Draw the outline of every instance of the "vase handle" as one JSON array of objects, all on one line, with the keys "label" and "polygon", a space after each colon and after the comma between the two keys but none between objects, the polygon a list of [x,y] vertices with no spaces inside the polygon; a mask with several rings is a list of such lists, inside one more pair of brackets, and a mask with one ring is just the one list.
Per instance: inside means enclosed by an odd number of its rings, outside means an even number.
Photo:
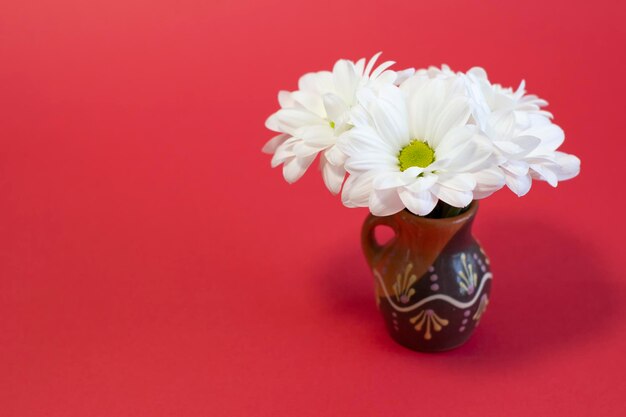
[{"label": "vase handle", "polygon": [[[392,243],[397,238],[398,232],[397,226],[395,220],[390,216],[383,216],[381,217],[370,214],[366,219],[363,225],[362,232],[362,247],[368,261],[371,264],[375,263],[375,260],[385,247]],[[394,232],[395,236],[388,242],[382,245],[377,242],[374,233],[376,227],[381,225],[390,227]]]}]

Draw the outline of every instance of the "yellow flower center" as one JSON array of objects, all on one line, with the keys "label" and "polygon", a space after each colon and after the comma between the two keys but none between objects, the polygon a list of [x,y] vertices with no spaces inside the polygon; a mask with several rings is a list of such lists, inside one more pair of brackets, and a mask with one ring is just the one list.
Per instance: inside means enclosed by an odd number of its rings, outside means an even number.
[{"label": "yellow flower center", "polygon": [[335,127],[335,123],[334,121],[330,121],[329,124],[332,129],[336,128]]},{"label": "yellow flower center", "polygon": [[415,166],[423,168],[427,167],[435,160],[434,155],[434,150],[426,143],[416,139],[411,141],[408,145],[402,148],[398,156],[400,170],[404,171],[409,168]]}]

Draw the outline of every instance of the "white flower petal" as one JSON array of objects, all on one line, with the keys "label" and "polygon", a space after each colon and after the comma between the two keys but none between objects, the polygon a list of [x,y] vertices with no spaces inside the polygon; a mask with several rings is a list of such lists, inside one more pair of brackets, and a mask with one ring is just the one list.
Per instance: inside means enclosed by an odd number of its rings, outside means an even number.
[{"label": "white flower petal", "polygon": [[499,168],[495,167],[495,168],[486,169],[474,174],[473,174],[476,182],[476,186],[473,191],[474,199],[479,199],[486,198],[502,188],[506,182],[503,173]]},{"label": "white flower petal", "polygon": [[412,180],[411,178],[407,178],[403,176],[401,172],[395,172],[383,172],[376,176],[373,182],[373,189],[384,189],[402,187],[409,184]]},{"label": "white flower petal", "polygon": [[343,100],[342,98],[335,94],[331,93],[323,95],[323,104],[326,112],[330,121],[336,121],[343,117],[345,113],[349,111],[349,108]]},{"label": "white flower petal", "polygon": [[277,113],[274,113],[267,118],[265,122],[265,126],[266,128],[275,132],[281,132],[280,122],[279,122]]},{"label": "white flower petal", "polygon": [[338,140],[338,146],[343,152],[350,156],[355,156],[365,152],[379,152],[382,154],[394,154],[394,149],[393,144],[385,142],[375,130],[372,126],[358,126],[349,131]]},{"label": "white flower petal", "polygon": [[450,130],[464,126],[467,122],[471,114],[471,110],[468,99],[465,97],[455,97],[448,103],[434,119],[431,130],[426,132],[426,138],[434,147],[438,146],[442,139]]},{"label": "white flower petal", "polygon": [[504,171],[506,184],[517,196],[521,197],[528,193],[531,187],[532,183],[532,179],[529,174],[523,175],[516,175],[510,172],[505,169]]},{"label": "white flower petal", "polygon": [[479,79],[486,80],[488,79],[487,72],[481,67],[472,67],[471,69],[467,71],[467,74],[475,77]]},{"label": "white flower petal", "polygon": [[304,141],[300,141],[295,143],[292,149],[294,155],[299,158],[304,158],[318,153],[324,149],[317,146],[313,146]]},{"label": "white flower petal", "polygon": [[355,69],[358,75],[363,75],[365,64],[366,59],[364,58],[360,58],[355,64]]},{"label": "white flower petal", "polygon": [[416,69],[412,68],[407,68],[407,69],[396,71],[396,77],[394,81],[395,86],[396,85],[400,85],[410,77],[414,75]]},{"label": "white flower petal", "polygon": [[344,183],[341,196],[343,204],[348,207],[367,207],[369,202],[369,196],[372,190],[372,182],[375,174],[370,172],[362,175],[350,175]]},{"label": "white flower petal", "polygon": [[[545,152],[552,152],[562,145],[565,137],[563,131],[559,126],[552,123],[548,123],[540,126],[533,126],[527,129],[522,132],[524,135],[536,137],[540,139],[540,145],[537,150],[538,153]],[[535,117],[534,120],[541,119],[549,120],[544,117]]]},{"label": "white flower petal", "polygon": [[412,139],[428,140],[426,133],[429,129],[430,117],[430,113],[435,110],[439,103],[439,98],[433,90],[432,81],[425,83],[418,77],[414,77],[403,84],[409,96],[408,105],[409,129],[409,133]]},{"label": "white flower petal", "polygon": [[370,109],[370,113],[378,131],[383,139],[388,143],[394,145],[405,145],[410,141],[408,125],[406,104],[402,92],[395,86],[389,85],[382,88],[380,92],[380,97]]},{"label": "white flower petal", "polygon": [[303,158],[297,158],[295,157],[291,159],[286,161],[283,165],[283,175],[285,179],[289,183],[293,183],[300,179],[309,167],[314,160],[317,155],[313,155]]},{"label": "white flower petal", "polygon": [[528,155],[541,144],[541,139],[537,138],[538,137],[524,135],[522,136],[515,137],[509,140],[497,141],[493,144],[509,158],[521,158]]},{"label": "white flower petal", "polygon": [[476,180],[473,174],[467,173],[459,173],[455,174],[446,174],[440,175],[438,179],[438,183],[447,188],[459,191],[472,191],[476,186]]},{"label": "white flower petal", "polygon": [[304,90],[292,92],[291,97],[298,103],[303,107],[311,112],[321,118],[326,118],[326,113],[323,102],[322,98],[318,93]]},{"label": "white flower petal", "polygon": [[531,173],[531,177],[543,180],[549,183],[552,187],[556,187],[558,183],[558,179],[555,173],[550,170],[547,166],[543,166],[539,164],[530,164]]},{"label": "white flower petal", "polygon": [[421,167],[415,166],[411,167],[410,167],[402,172],[402,175],[412,181],[416,178],[425,173],[426,169]]},{"label": "white flower petal", "polygon": [[336,92],[343,100],[345,102],[350,105],[354,103],[355,99],[355,94],[361,77],[357,73],[353,63],[347,60],[338,60],[333,68],[333,79]]},{"label": "white flower petal", "polygon": [[334,134],[334,130],[328,125],[310,125],[297,129],[294,135],[300,138],[309,145],[312,146],[324,148],[335,144],[338,141]]},{"label": "white flower petal", "polygon": [[368,126],[372,123],[369,114],[365,108],[360,105],[358,105],[351,108],[348,122],[357,127]]},{"label": "white flower petal", "polygon": [[442,160],[436,160],[431,169],[439,169],[440,167],[453,172],[475,172],[487,168],[492,165],[494,158],[492,158],[493,148],[490,142],[481,135],[476,133],[475,127],[471,126],[464,126],[451,130],[442,140],[440,146],[435,151],[436,156]]},{"label": "white flower petal", "polygon": [[293,97],[292,96],[291,92],[283,90],[280,90],[278,94],[278,100],[281,107],[284,108],[294,107],[295,105],[295,101]]},{"label": "white flower petal", "polygon": [[435,207],[438,201],[436,197],[429,191],[418,193],[414,193],[406,189],[400,189],[399,195],[403,203],[409,211],[417,215],[423,216],[429,214]]},{"label": "white flower petal", "polygon": [[373,215],[380,216],[386,216],[394,214],[404,209],[405,207],[398,194],[397,189],[386,189],[384,190],[374,190],[370,193],[369,200],[369,208]]},{"label": "white flower petal", "polygon": [[[393,61],[386,61],[378,66],[373,72],[370,76],[370,79],[375,80],[387,69],[395,64],[395,62]],[[394,79],[395,81],[395,77],[394,75]]]},{"label": "white flower petal", "polygon": [[345,176],[346,172],[343,166],[338,166],[334,165],[328,161],[325,155],[321,159],[321,166],[323,179],[326,186],[332,194],[337,194],[341,191],[341,187],[344,181]]},{"label": "white flower petal", "polygon": [[280,134],[275,136],[271,139],[263,146],[262,151],[263,152],[267,154],[273,154],[279,146],[283,144],[286,140],[290,138],[290,136],[286,134]]},{"label": "white flower petal", "polygon": [[578,175],[580,171],[580,159],[573,155],[568,154],[561,152],[555,152],[555,164],[556,166],[552,168],[555,173],[560,181],[570,179]]},{"label": "white flower petal", "polygon": [[339,166],[343,166],[347,158],[346,154],[342,152],[338,146],[334,146],[329,148],[325,151],[325,155],[329,162],[334,165]]},{"label": "white flower petal", "polygon": [[439,176],[435,174],[427,174],[413,179],[405,188],[412,193],[422,193],[431,189],[433,185],[435,185],[439,179]]},{"label": "white flower petal", "polygon": [[473,198],[473,193],[470,191],[461,191],[450,188],[438,183],[433,186],[431,190],[434,195],[441,200],[448,204],[452,206],[461,208],[465,207],[470,204]]},{"label": "white flower petal", "polygon": [[290,109],[282,109],[277,112],[277,116],[280,123],[281,129],[284,133],[295,134],[295,131],[300,128],[305,126],[322,125],[326,124],[325,120],[313,113],[302,109],[288,108]]},{"label": "white flower petal", "polygon": [[529,168],[529,164],[522,160],[509,160],[502,164],[502,168],[514,175],[518,176],[522,176],[527,175]]},{"label": "white flower petal", "polygon": [[369,76],[376,62],[382,53],[381,50],[374,55],[372,57],[367,64],[367,65],[363,73],[365,76]]},{"label": "white flower petal", "polygon": [[435,154],[437,158],[444,157],[450,158],[450,154],[455,154],[462,150],[464,146],[468,145],[478,133],[478,129],[474,126],[462,126],[451,129],[442,137],[439,144],[435,149]]},{"label": "white flower petal", "polygon": [[346,170],[350,173],[355,173],[369,171],[379,171],[383,172],[393,166],[397,166],[397,159],[390,155],[375,153],[365,152],[348,158],[345,165]]},{"label": "white flower petal", "polygon": [[391,70],[388,70],[377,76],[375,80],[370,81],[374,88],[379,88],[385,85],[392,85],[390,84],[397,85],[395,81],[397,77],[396,72]]},{"label": "white flower petal", "polygon": [[296,144],[301,142],[301,139],[293,137],[289,137],[288,139],[284,141],[281,145],[277,146],[271,161],[272,168],[276,167],[281,164],[295,156],[293,149]]},{"label": "white flower petal", "polygon": [[321,95],[330,92],[334,92],[334,87],[333,76],[331,72],[327,71],[322,71],[314,73],[308,73],[299,78],[298,85],[299,90],[304,91],[308,91],[316,93]]}]

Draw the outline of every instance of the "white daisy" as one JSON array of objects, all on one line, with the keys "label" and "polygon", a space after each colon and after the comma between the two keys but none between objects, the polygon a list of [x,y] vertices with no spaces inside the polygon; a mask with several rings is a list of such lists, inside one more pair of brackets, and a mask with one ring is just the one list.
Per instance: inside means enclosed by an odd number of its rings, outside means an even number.
[{"label": "white daisy", "polygon": [[[458,78],[462,80],[467,95],[470,99],[472,111],[472,117],[471,122],[476,124],[483,128],[484,126],[482,122],[486,120],[491,111],[485,95],[486,90],[484,81],[482,75],[486,80],[486,74],[482,68],[476,67],[465,73],[453,71],[448,65],[444,64],[440,67],[431,66],[426,69],[418,69],[413,77],[405,82],[409,83],[415,82],[418,77],[432,78],[441,78],[445,79]],[[487,79],[486,84],[491,85]]]},{"label": "white daisy", "polygon": [[491,84],[485,70],[480,67],[473,67],[466,73],[452,71],[449,66],[443,64],[441,68],[433,66],[426,69],[419,69],[415,72],[415,76],[422,76],[430,78],[450,78],[461,77],[465,84],[466,91],[472,102],[472,113],[475,121],[483,129],[490,114],[495,113],[499,115],[506,113],[520,123],[527,123],[527,119],[530,114],[540,114],[551,118],[552,114],[540,108],[548,105],[546,101],[534,95],[527,95],[525,89],[525,80],[521,82],[517,90],[497,84]]},{"label": "white daisy", "polygon": [[[474,88],[475,112],[477,121],[492,142],[508,187],[519,196],[523,196],[531,189],[532,179],[541,179],[556,187],[559,180],[566,180],[578,175],[580,168],[580,161],[577,157],[557,151],[564,140],[564,131],[550,120],[552,114],[540,108],[548,103],[535,95],[526,95],[523,80],[516,91],[489,82],[486,72],[481,68],[474,68],[468,71],[467,77],[479,91]],[[484,197],[494,190],[487,190]]]},{"label": "white daisy", "polygon": [[580,168],[580,161],[576,156],[557,151],[564,140],[564,132],[560,127],[550,121],[547,117],[537,114],[524,115],[526,124],[492,121],[489,126],[489,135],[492,139],[496,153],[501,157],[500,168],[505,176],[507,186],[518,196],[523,196],[530,190],[533,178],[547,181],[551,186],[556,187],[559,181],[570,179],[578,175]]},{"label": "white daisy", "polygon": [[359,89],[366,87],[377,90],[382,86],[401,82],[413,73],[413,69],[396,72],[387,69],[395,63],[389,60],[374,68],[376,61],[381,53],[377,53],[366,65],[365,59],[360,59],[356,63],[348,60],[338,60],[332,70],[306,74],[300,78],[297,91],[291,92],[281,91],[278,97],[281,108],[267,119],[266,128],[281,133],[272,139],[264,146],[263,151],[272,155],[272,167],[283,164],[283,176],[287,182],[292,183],[298,180],[306,171],[315,159],[318,153],[322,153],[320,163],[324,182],[331,192],[336,193],[340,191],[345,175],[344,163],[345,156],[336,145],[338,138],[352,127],[350,111],[356,103],[356,95]]},{"label": "white daisy", "polygon": [[[511,87],[504,87],[498,83],[492,84],[489,80],[486,71],[480,67],[474,67],[469,70],[466,75],[469,84],[472,85],[473,97],[477,106],[485,111],[484,116],[489,117],[490,114],[495,114],[501,123],[507,118],[509,123],[517,123],[523,125],[528,125],[530,115],[541,115],[552,119],[551,113],[541,108],[549,104],[545,100],[540,98],[535,95],[527,95],[525,89],[525,82],[523,79],[515,92]],[[485,118],[481,118],[478,123],[484,128]]]},{"label": "white daisy", "polygon": [[414,76],[398,88],[390,85],[382,87],[377,94],[365,89],[358,97],[362,105],[353,112],[354,127],[340,141],[340,147],[348,156],[345,166],[350,175],[344,185],[342,200],[347,207],[368,206],[373,214],[382,216],[393,214],[405,208],[418,215],[425,215],[431,212],[439,200],[456,207],[465,207],[474,199],[473,191],[478,184],[475,174],[493,165],[491,142],[481,134],[477,126],[468,124],[471,114],[470,100],[466,93],[464,82],[460,77],[433,77]]}]

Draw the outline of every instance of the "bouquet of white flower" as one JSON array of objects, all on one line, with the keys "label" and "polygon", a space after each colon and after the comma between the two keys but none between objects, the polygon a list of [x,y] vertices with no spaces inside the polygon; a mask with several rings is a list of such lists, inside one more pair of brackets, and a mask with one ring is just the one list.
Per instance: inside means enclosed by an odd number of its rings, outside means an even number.
[{"label": "bouquet of white flower", "polygon": [[542,109],[548,102],[534,95],[526,95],[524,81],[515,91],[490,82],[485,71],[477,67],[465,72],[454,72],[447,67],[397,71],[389,69],[394,63],[390,61],[374,67],[380,52],[366,63],[366,59],[337,61],[332,70],[306,74],[300,78],[297,92],[280,91],[278,98],[281,108],[267,119],[266,128],[279,133],[264,146],[263,151],[273,155],[271,166],[283,165],[284,179],[292,184],[302,176],[320,153],[320,165],[324,182],[332,193],[341,193],[342,203],[349,207],[368,207],[375,216],[386,216],[407,209],[416,215],[441,218],[457,215],[474,200],[487,197],[505,185],[520,197],[529,191],[533,179],[543,180],[555,187],[559,180],[570,179],[579,173],[580,159],[557,150],[564,140],[563,130],[551,121],[553,115]]},{"label": "bouquet of white flower", "polygon": [[[340,194],[344,205],[351,207],[369,207],[371,214],[364,223],[362,235],[363,250],[375,277],[377,302],[391,336],[404,346],[421,351],[442,351],[464,344],[478,324],[488,305],[492,278],[489,259],[470,231],[477,207],[473,201],[487,197],[506,185],[519,197],[529,192],[533,178],[546,181],[553,186],[580,173],[580,159],[557,150],[564,141],[564,131],[551,121],[553,115],[542,109],[548,102],[533,95],[526,95],[524,82],[515,90],[491,83],[482,68],[473,68],[465,73],[451,71],[449,67],[396,71],[389,69],[394,62],[386,62],[375,68],[377,54],[369,61],[339,60],[332,70],[306,74],[300,78],[297,92],[280,91],[278,98],[281,108],[267,119],[266,127],[279,133],[264,146],[264,152],[273,154],[272,167],[283,165],[283,177],[290,183],[297,181],[320,154],[320,165],[324,182],[331,193]],[[373,232],[380,225],[391,226],[396,236],[384,245],[377,242]]]}]

